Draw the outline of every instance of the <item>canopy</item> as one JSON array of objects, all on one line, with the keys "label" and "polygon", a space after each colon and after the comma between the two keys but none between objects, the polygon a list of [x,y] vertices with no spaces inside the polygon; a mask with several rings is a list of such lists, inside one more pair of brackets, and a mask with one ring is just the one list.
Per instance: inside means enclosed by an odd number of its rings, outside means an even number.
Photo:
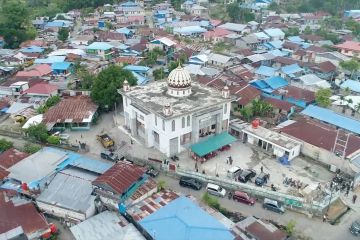
[{"label": "canopy", "polygon": [[224,146],[229,144],[235,142],[237,139],[226,132],[223,132],[223,133],[213,136],[202,142],[195,144],[191,146],[191,151],[193,152],[200,157],[202,157],[209,153],[217,150]]}]

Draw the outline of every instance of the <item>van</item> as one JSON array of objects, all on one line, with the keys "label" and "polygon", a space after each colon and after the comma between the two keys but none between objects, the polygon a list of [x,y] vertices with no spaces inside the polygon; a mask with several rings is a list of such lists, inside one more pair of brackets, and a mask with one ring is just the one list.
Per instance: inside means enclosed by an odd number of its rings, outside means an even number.
[{"label": "van", "polygon": [[264,199],[263,208],[274,212],[275,212],[283,214],[285,213],[285,209],[283,207],[278,201],[271,199],[266,198]]},{"label": "van", "polygon": [[247,193],[239,191],[235,191],[233,195],[233,199],[239,202],[241,202],[252,206],[254,205],[256,201],[255,198],[250,197]]},{"label": "van", "polygon": [[227,177],[231,179],[233,179],[237,177],[237,176],[241,174],[242,170],[240,167],[234,166],[230,168],[227,172]]},{"label": "van", "polygon": [[208,193],[213,195],[221,197],[225,197],[226,194],[226,190],[222,188],[222,187],[215,184],[208,183],[206,189]]}]

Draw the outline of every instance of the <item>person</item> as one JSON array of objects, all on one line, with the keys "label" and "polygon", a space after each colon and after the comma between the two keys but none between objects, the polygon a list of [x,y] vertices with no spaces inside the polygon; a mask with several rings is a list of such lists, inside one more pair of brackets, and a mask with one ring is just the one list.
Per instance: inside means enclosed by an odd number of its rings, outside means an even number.
[{"label": "person", "polygon": [[227,157],[226,159],[226,163],[229,164],[229,161],[230,157]]},{"label": "person", "polygon": [[357,195],[355,193],[353,196],[352,202],[353,200],[353,204],[355,204],[357,197]]},{"label": "person", "polygon": [[130,139],[130,144],[133,145],[133,141],[134,140]]},{"label": "person", "polygon": [[260,171],[261,169],[261,173],[263,173],[263,166],[261,166]]},{"label": "person", "polygon": [[230,165],[232,165],[233,160],[231,156],[230,155],[229,160]]},{"label": "person", "polygon": [[324,214],[323,218],[323,222],[326,222],[327,218],[327,214]]}]

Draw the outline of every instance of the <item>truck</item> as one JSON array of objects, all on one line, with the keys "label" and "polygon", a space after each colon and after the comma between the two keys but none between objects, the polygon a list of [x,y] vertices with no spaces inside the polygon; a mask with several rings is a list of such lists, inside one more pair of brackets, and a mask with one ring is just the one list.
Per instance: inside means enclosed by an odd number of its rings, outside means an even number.
[{"label": "truck", "polygon": [[115,144],[115,143],[111,137],[107,134],[103,134],[101,135],[97,135],[97,140],[102,144],[104,148],[109,149],[113,148]]}]

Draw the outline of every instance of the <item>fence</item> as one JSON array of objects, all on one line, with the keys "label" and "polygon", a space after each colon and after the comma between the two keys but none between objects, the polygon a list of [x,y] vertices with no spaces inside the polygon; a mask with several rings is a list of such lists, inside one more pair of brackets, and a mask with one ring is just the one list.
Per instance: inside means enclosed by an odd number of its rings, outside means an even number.
[{"label": "fence", "polygon": [[327,208],[330,202],[336,201],[339,197],[339,193],[333,193],[331,198],[325,198],[323,202],[311,201],[306,201],[306,199],[274,191],[251,185],[233,181],[231,180],[207,175],[196,172],[181,169],[177,169],[176,174],[182,176],[186,176],[196,178],[204,182],[214,183],[222,186],[228,189],[233,190],[240,190],[248,193],[254,196],[266,198],[270,198],[284,203],[286,207],[291,209],[312,215],[322,216],[323,213]]}]

